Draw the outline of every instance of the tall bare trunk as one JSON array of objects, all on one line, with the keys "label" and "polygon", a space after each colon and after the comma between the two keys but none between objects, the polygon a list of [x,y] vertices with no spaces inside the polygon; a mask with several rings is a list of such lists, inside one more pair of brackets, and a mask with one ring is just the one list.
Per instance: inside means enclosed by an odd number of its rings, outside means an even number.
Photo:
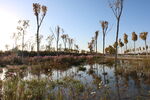
[{"label": "tall bare trunk", "polygon": [[37,33],[36,36],[37,34],[36,40],[37,38],[37,56],[40,56],[39,51],[39,27],[40,29],[39,22],[39,16],[38,15],[36,16],[37,22]]},{"label": "tall bare trunk", "polygon": [[64,45],[65,47],[65,51],[66,49],[66,39]]},{"label": "tall bare trunk", "polygon": [[147,43],[145,39],[145,43],[146,55],[148,55],[147,48]]},{"label": "tall bare trunk", "polygon": [[39,41],[39,25],[37,28],[37,56],[40,56],[39,51],[39,46],[40,48],[39,44],[40,46]]},{"label": "tall bare trunk", "polygon": [[96,40],[96,54],[97,52],[97,38]]},{"label": "tall bare trunk", "polygon": [[22,60],[23,62],[23,58],[24,54],[23,55],[24,47],[24,30],[23,30],[22,43]]},{"label": "tall bare trunk", "polygon": [[116,39],[116,43],[117,43],[115,56],[115,61],[117,64],[117,58],[118,46],[118,40],[119,28],[120,22],[120,18],[121,17],[117,18],[117,26]]},{"label": "tall bare trunk", "polygon": [[103,34],[103,56],[105,56],[105,34]]},{"label": "tall bare trunk", "polygon": [[56,43],[56,49],[58,53],[58,39]]},{"label": "tall bare trunk", "polygon": [[58,28],[57,31],[57,35],[56,48],[56,49],[58,53],[58,49],[59,37],[59,27],[56,28]]},{"label": "tall bare trunk", "polygon": [[121,54],[123,54],[122,50],[122,46],[121,49]]},{"label": "tall bare trunk", "polygon": [[127,43],[126,45],[126,52],[127,50]]},{"label": "tall bare trunk", "polygon": [[135,40],[134,42],[134,55],[135,53]]}]

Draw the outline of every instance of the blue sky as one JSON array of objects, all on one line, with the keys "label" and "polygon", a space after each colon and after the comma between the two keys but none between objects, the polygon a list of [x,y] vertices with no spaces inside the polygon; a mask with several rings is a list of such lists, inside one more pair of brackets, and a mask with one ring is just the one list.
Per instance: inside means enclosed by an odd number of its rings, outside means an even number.
[{"label": "blue sky", "polygon": [[[70,37],[74,38],[77,44],[79,44],[80,49],[87,49],[87,45],[88,41],[90,41],[96,30],[99,30],[100,32],[98,40],[98,51],[102,51],[102,34],[101,27],[99,23],[99,21],[106,20],[109,22],[109,28],[111,28],[111,31],[107,34],[106,39],[106,46],[113,44],[115,40],[116,32],[116,20],[111,10],[107,1],[108,0],[0,0],[0,11],[3,10],[11,13],[16,16],[18,20],[21,19],[26,19],[30,20],[30,27],[27,33],[27,35],[33,36],[36,32],[36,21],[35,17],[33,13],[32,3],[39,3],[48,7],[48,11],[46,16],[43,22],[40,32],[40,34],[44,35],[43,43],[44,43],[46,36],[50,34],[49,28],[52,27],[54,28],[56,25],[60,25]],[[134,31],[138,33],[145,31],[150,32],[150,14],[149,12],[150,8],[149,3],[150,5],[150,0],[125,0],[124,5],[123,13],[121,18],[120,29],[119,38],[123,38],[123,33],[127,33],[129,36],[129,47],[133,47],[133,43],[131,40],[131,33]],[[137,45],[142,45],[145,43],[139,39],[137,42]],[[148,36],[148,43],[150,43],[150,39]]]}]

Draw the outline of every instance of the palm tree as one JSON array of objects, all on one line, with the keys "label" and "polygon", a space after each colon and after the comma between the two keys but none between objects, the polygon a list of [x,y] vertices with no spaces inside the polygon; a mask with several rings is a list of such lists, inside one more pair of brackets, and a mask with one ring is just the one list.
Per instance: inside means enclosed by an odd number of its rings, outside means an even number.
[{"label": "palm tree", "polygon": [[141,52],[141,47],[139,47],[139,51]]},{"label": "palm tree", "polygon": [[113,45],[113,46],[116,50],[118,43],[119,42],[115,42]]},{"label": "palm tree", "polygon": [[[37,31],[36,36],[37,34],[36,38],[37,42],[37,56],[39,56],[39,49],[40,45],[39,40],[39,30],[45,16],[47,11],[47,7],[45,6],[41,6],[41,5],[37,3],[33,3],[33,7],[34,15],[36,16],[37,24]],[[40,19],[40,14],[42,10],[42,14]]]},{"label": "palm tree", "polygon": [[58,53],[58,51],[59,40],[60,34],[60,28],[61,27],[57,26],[56,31],[56,49]]},{"label": "palm tree", "polygon": [[95,40],[93,36],[92,39],[88,44],[88,47],[90,51],[91,54],[94,50],[95,46]]},{"label": "palm tree", "polygon": [[64,31],[61,27],[60,29],[60,26],[58,26],[54,29],[56,30],[54,32],[50,27],[50,30],[52,33],[56,41],[56,51],[58,52],[59,41],[60,39],[60,35],[64,33]]},{"label": "palm tree", "polygon": [[115,48],[113,46],[109,45],[109,47],[106,47],[105,50],[106,53],[113,54],[115,53]]},{"label": "palm tree", "polygon": [[23,60],[23,56],[24,46],[25,48],[24,40],[25,32],[29,25],[29,20],[19,20],[18,22],[19,26],[17,26],[18,33],[19,31],[21,36],[22,34],[22,62]]},{"label": "palm tree", "polygon": [[27,41],[28,43],[28,49],[29,51],[33,51],[34,49],[34,45],[35,47],[36,43],[32,35]]},{"label": "palm tree", "polygon": [[74,40],[72,38],[68,38],[69,48],[69,50],[72,50],[73,42]]},{"label": "palm tree", "polygon": [[61,51],[62,48],[62,44],[59,44],[59,49],[58,47],[59,51]]},{"label": "palm tree", "polygon": [[146,42],[147,38],[148,32],[141,32],[140,34],[140,38],[145,41],[145,45],[146,53],[147,55],[147,40]]},{"label": "palm tree", "polygon": [[90,51],[91,54],[93,51],[93,49],[92,42],[90,42],[88,43],[88,47]]},{"label": "palm tree", "polygon": [[51,46],[54,38],[53,35],[49,35],[46,39],[48,42],[48,47],[47,45],[49,52],[51,50]]},{"label": "palm tree", "polygon": [[[116,37],[116,44],[118,42],[118,38],[120,25],[120,19],[122,14],[123,8],[123,4],[124,0],[114,0],[114,2],[110,2],[109,5],[110,3],[110,8],[112,9],[113,13],[116,18],[117,22],[117,26]],[[116,46],[115,60],[117,63],[117,52],[118,50]],[[118,45],[117,44],[117,46],[118,46]]]},{"label": "palm tree", "polygon": [[126,44],[126,52],[127,50],[127,46],[128,40],[128,36],[125,32],[124,35],[124,44]]},{"label": "palm tree", "polygon": [[135,42],[136,42],[138,38],[136,33],[134,32],[132,32],[132,39],[134,42],[134,54],[135,52]]},{"label": "palm tree", "polygon": [[94,53],[95,51],[95,46],[96,48],[95,44],[96,46],[95,38],[93,36],[91,42],[93,49]]},{"label": "palm tree", "polygon": [[108,26],[108,22],[106,21],[102,21],[101,23],[100,21],[103,33],[103,56],[105,52],[105,37],[107,32]]},{"label": "palm tree", "polygon": [[9,47],[8,43],[7,45],[6,43],[5,47],[8,52]]},{"label": "palm tree", "polygon": [[124,43],[120,40],[122,39],[119,39],[119,43],[118,43],[121,48],[121,54],[122,52],[122,48],[124,45]]},{"label": "palm tree", "polygon": [[95,34],[95,40],[96,52],[97,54],[97,42],[99,31],[96,31]]}]

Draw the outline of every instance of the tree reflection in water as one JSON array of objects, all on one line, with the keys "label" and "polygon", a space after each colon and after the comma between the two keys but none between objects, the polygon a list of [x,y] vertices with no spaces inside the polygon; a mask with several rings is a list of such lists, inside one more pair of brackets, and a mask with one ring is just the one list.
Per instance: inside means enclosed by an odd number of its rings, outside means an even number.
[{"label": "tree reflection in water", "polygon": [[[21,67],[8,67],[6,72],[2,70],[0,76],[5,72],[5,76],[4,80],[8,80],[6,81],[4,82],[7,84],[2,84],[5,83],[1,81],[1,87],[8,87],[6,86],[10,84],[6,82],[10,82],[9,80],[13,81],[12,82],[13,85],[18,85],[13,87],[17,87],[20,82],[24,82],[21,84],[26,84],[26,80],[30,81],[35,80],[33,82],[46,82],[47,85],[44,86],[46,86],[52,82],[56,80],[58,80],[58,84],[62,86],[68,83],[63,83],[66,81],[59,81],[65,77],[69,77],[69,79],[75,80],[79,80],[84,87],[87,87],[81,91],[80,92],[78,96],[82,96],[86,95],[86,98],[96,100],[99,98],[104,99],[112,100],[133,99],[137,99],[141,98],[145,100],[146,99],[148,100],[150,97],[149,93],[150,89],[150,70],[149,66],[144,65],[144,63],[140,62],[136,63],[128,61],[122,61],[117,64],[111,65],[109,63],[109,67],[106,63],[104,64],[99,64],[83,65],[70,68],[62,69],[64,70],[58,69],[51,69],[47,67],[38,65],[34,66],[31,66],[27,68]],[[67,86],[62,88],[58,87],[57,87],[57,91],[59,90],[64,91],[65,94],[62,94],[68,98],[70,98],[70,96],[74,94],[74,92],[69,95],[67,91],[70,91],[75,89],[71,86],[71,90],[66,90],[65,88],[69,87],[66,85]],[[81,88],[79,83],[74,85],[77,85],[77,90]],[[11,87],[11,88],[6,91],[10,91],[16,90]],[[82,67],[87,70],[79,70],[79,67]],[[55,83],[51,86],[57,86]],[[11,79],[15,79],[17,81],[14,81]],[[23,94],[26,91],[22,91]],[[47,90],[50,91],[55,91],[53,90]],[[45,80],[43,81],[40,80]],[[5,91],[7,90],[2,90]]]}]

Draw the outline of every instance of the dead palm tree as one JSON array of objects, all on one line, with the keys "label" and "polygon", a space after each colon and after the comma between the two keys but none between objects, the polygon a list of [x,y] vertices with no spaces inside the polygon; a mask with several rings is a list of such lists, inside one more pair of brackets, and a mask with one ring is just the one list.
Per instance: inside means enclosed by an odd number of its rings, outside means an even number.
[{"label": "dead palm tree", "polygon": [[132,39],[134,42],[134,54],[135,52],[135,42],[136,42],[138,38],[136,33],[134,32],[132,32]]},{"label": "dead palm tree", "polygon": [[[122,14],[123,8],[123,4],[124,0],[112,0],[115,2],[109,2],[110,8],[112,9],[113,13],[116,18],[117,22],[117,26],[116,37],[116,44],[118,42],[118,38],[120,25],[120,19]],[[118,51],[117,47],[116,47],[115,60],[117,63],[117,51]],[[119,45],[115,45],[117,46]]]},{"label": "dead palm tree", "polygon": [[95,46],[95,40],[93,36],[92,39],[88,44],[88,47],[90,51],[91,54],[94,50]]},{"label": "dead palm tree", "polygon": [[48,42],[48,47],[47,45],[49,52],[51,49],[51,47],[54,37],[53,35],[49,35],[46,39]]},{"label": "dead palm tree", "polygon": [[18,40],[20,40],[20,36],[21,36],[20,32],[14,32],[12,37],[14,40],[14,48],[12,49],[17,50],[18,50],[19,45],[18,44]]},{"label": "dead palm tree", "polygon": [[140,34],[140,38],[145,41],[145,45],[146,53],[147,55],[147,40],[146,42],[147,38],[148,32],[141,32]]},{"label": "dead palm tree", "polygon": [[56,40],[56,51],[58,52],[59,41],[60,39],[60,35],[64,33],[64,30],[59,26],[57,26],[54,31],[50,28],[50,32],[51,31],[53,35],[55,40]]},{"label": "dead palm tree", "polygon": [[93,49],[94,53],[96,50],[95,49],[96,45],[95,38],[93,36],[91,42]]},{"label": "dead palm tree", "polygon": [[97,54],[97,42],[99,31],[96,31],[95,34],[95,40],[96,52]]},{"label": "dead palm tree", "polygon": [[107,32],[108,26],[108,22],[107,21],[103,21],[99,23],[101,23],[101,24],[103,35],[103,56],[105,53],[105,37]]},{"label": "dead palm tree", "polygon": [[[40,45],[39,40],[39,30],[45,16],[47,11],[47,7],[45,6],[41,6],[41,5],[37,3],[33,3],[33,7],[34,15],[36,16],[37,24],[37,31],[36,36],[37,34],[36,38],[37,42],[37,56],[39,56],[39,49]],[[42,12],[41,19],[40,17],[40,13]]]},{"label": "dead palm tree", "polygon": [[21,36],[22,36],[22,62],[23,60],[23,56],[24,54],[23,53],[25,45],[24,40],[25,32],[29,25],[29,20],[19,20],[18,22],[19,26],[17,26],[18,33],[19,31]]},{"label": "dead palm tree", "polygon": [[141,47],[139,47],[139,51],[141,51]]},{"label": "dead palm tree", "polygon": [[59,40],[60,34],[60,28],[61,27],[57,26],[56,31],[56,37],[57,35],[56,40],[56,49],[58,53],[58,51]]},{"label": "dead palm tree", "polygon": [[9,49],[9,45],[7,44],[6,43],[5,47],[8,52]]},{"label": "dead palm tree", "polygon": [[127,46],[128,40],[128,36],[125,32],[124,35],[124,44],[126,44],[126,52],[127,50]]},{"label": "dead palm tree", "polygon": [[67,38],[68,40],[68,34],[63,34],[61,37],[63,41],[64,45],[64,50],[66,50]]},{"label": "dead palm tree", "polygon": [[88,45],[88,47],[90,51],[91,54],[93,50],[93,47],[91,42],[89,42]]},{"label": "dead palm tree", "polygon": [[68,38],[69,48],[70,52],[72,50],[73,42],[74,40],[72,38]]}]

